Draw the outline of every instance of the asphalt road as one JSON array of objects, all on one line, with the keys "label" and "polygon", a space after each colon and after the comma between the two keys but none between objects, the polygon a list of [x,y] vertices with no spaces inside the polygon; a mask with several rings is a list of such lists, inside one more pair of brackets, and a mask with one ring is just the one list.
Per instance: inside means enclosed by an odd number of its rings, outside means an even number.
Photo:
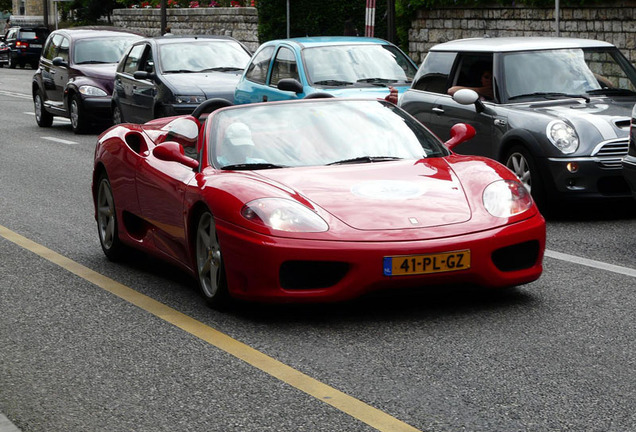
[{"label": "asphalt road", "polygon": [[0,69],[0,412],[22,432],[149,431],[502,431],[636,431],[636,352],[634,311],[636,307],[636,211],[631,201],[617,206],[582,206],[548,222],[548,248],[543,276],[537,282],[509,290],[436,289],[371,297],[344,304],[315,306],[278,306],[244,305],[223,313],[206,308],[193,281],[179,271],[141,255],[124,264],[113,264],[104,257],[98,242],[90,194],[92,160],[96,134],[74,136],[67,121],[56,121],[50,129],[36,126],[29,91],[33,71]]}]

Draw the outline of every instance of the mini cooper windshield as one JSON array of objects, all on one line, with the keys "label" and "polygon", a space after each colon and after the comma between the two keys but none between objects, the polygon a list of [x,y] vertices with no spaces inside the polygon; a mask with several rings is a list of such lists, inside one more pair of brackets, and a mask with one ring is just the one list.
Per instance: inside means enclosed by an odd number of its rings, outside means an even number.
[{"label": "mini cooper windshield", "polygon": [[211,126],[212,158],[214,166],[226,169],[265,169],[272,168],[329,165],[379,163],[402,159],[417,160],[424,158],[447,156],[449,152],[437,138],[418,122],[400,109],[383,101],[365,100],[319,101],[308,103],[290,103],[244,106],[230,108],[216,114]]},{"label": "mini cooper windshield", "polygon": [[[565,49],[521,52],[505,54],[502,61],[505,72],[504,85],[507,99],[513,101],[522,101],[526,99],[547,99],[567,97],[581,97],[586,98],[590,95],[634,95],[636,90],[636,70],[616,48],[596,48],[594,49]],[[528,75],[534,78],[527,79]]]}]

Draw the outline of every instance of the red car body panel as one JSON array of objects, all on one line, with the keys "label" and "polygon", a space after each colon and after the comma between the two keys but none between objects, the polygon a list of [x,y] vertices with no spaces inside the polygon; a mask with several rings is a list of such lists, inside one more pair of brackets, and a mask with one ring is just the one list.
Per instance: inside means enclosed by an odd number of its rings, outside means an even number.
[{"label": "red car body panel", "polygon": [[[301,167],[252,171],[231,171],[215,168],[207,157],[201,158],[199,170],[175,162],[162,160],[153,155],[153,148],[168,138],[164,126],[175,118],[164,118],[141,125],[118,125],[103,133],[96,146],[94,184],[101,173],[107,173],[112,186],[119,225],[118,234],[122,242],[176,264],[196,277],[193,238],[200,209],[209,209],[214,217],[226,273],[229,292],[233,297],[261,301],[338,301],[353,298],[373,290],[464,283],[495,287],[505,287],[531,282],[541,276],[545,236],[545,221],[534,205],[523,213],[507,218],[492,216],[484,207],[482,196],[485,186],[502,179],[516,180],[515,176],[498,162],[478,157],[454,155],[420,160],[406,160],[369,164]],[[246,203],[264,197],[286,198],[300,203],[313,210],[327,222],[329,228],[326,232],[303,233],[275,231],[243,218],[241,211]],[[383,257],[448,252],[470,249],[471,264],[469,269],[439,273],[402,276],[386,276],[383,272]],[[287,283],[282,268],[302,264],[312,268],[324,263],[336,263],[343,268],[343,275],[328,286],[303,287]],[[536,249],[535,260],[521,269],[503,269],[494,262],[493,255],[524,244],[532,244]],[[208,155],[207,140],[200,137],[197,147]]]}]

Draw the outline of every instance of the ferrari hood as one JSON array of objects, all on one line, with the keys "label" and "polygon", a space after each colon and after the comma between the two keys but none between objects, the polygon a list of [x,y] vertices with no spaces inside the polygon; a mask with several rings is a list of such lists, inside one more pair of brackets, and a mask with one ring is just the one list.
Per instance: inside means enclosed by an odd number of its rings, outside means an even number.
[{"label": "ferrari hood", "polygon": [[443,158],[435,158],[428,160],[401,162],[385,162],[356,165],[345,165],[298,170],[277,170],[261,171],[268,179],[285,185],[292,188],[294,193],[304,197],[346,224],[358,230],[378,230],[416,228],[424,228],[465,222],[471,218],[471,211],[459,180]]},{"label": "ferrari hood", "polygon": [[228,97],[230,94],[233,101],[234,90],[242,72],[241,70],[236,72],[217,72],[195,73],[166,74],[161,77],[176,94],[191,95],[201,95],[208,99],[216,97]]}]

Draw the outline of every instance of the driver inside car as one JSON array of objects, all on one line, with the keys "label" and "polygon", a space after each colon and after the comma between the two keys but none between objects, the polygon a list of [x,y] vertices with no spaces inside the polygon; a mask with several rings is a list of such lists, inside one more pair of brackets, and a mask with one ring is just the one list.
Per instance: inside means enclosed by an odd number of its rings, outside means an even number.
[{"label": "driver inside car", "polygon": [[268,162],[263,159],[252,157],[256,146],[253,141],[251,131],[247,125],[241,122],[236,122],[228,126],[226,130],[221,149],[222,152],[217,159],[221,167],[240,164],[263,163]]}]

